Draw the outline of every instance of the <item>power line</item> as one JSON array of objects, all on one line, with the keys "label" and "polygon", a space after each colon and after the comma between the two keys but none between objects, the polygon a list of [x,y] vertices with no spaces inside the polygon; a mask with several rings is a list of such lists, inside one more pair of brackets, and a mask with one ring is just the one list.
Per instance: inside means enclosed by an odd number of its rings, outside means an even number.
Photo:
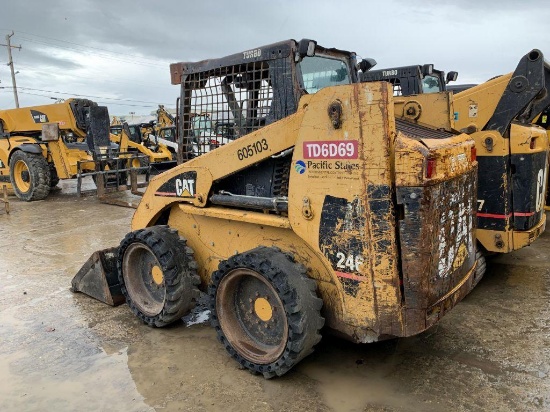
[{"label": "power line", "polygon": [[[83,97],[96,98],[108,100],[124,101],[139,103],[163,104],[161,103],[154,102],[148,101],[143,101],[132,99],[125,99],[100,96],[85,95],[73,93],[64,92],[48,90],[32,88],[23,87],[19,87],[19,89],[26,90],[36,91],[48,93],[68,95],[72,96]],[[6,86],[7,87],[0,87],[1,88],[10,88]]]},{"label": "power line", "polygon": [[129,57],[138,59],[143,60],[148,60],[152,62],[152,63],[156,63],[157,60],[144,57],[122,52],[113,52],[109,50],[92,46],[87,45],[83,45],[78,43],[68,41],[45,36],[39,35],[32,33],[19,30],[18,29],[18,33],[23,33],[32,36],[45,39],[73,45],[89,49],[92,49],[116,55],[124,55]]},{"label": "power line", "polygon": [[[138,105],[122,103],[106,102],[100,101],[96,101],[96,103],[108,105],[115,105],[131,107],[153,108],[158,107],[155,105]],[[42,94],[28,92],[20,91],[21,94],[31,95],[36,96],[45,97],[51,99],[56,99],[51,96],[46,95]],[[80,96],[83,97],[87,97],[85,96]]]},{"label": "power line", "polygon": [[103,54],[95,52],[96,53],[92,53],[88,50],[84,49],[80,49],[64,46],[52,44],[53,43],[44,42],[19,36],[21,40],[23,40],[34,43],[39,44],[46,45],[46,46],[65,50],[74,51],[81,53],[85,53],[88,55],[92,55],[101,58],[119,62],[128,63],[150,67],[162,67],[162,65],[155,63],[150,63],[142,61],[135,59],[127,59],[119,57],[116,53],[113,52],[108,55],[104,53]]},{"label": "power line", "polygon": [[[174,89],[173,85],[166,83],[153,83],[145,82],[131,81],[113,80],[110,76],[107,80],[102,80],[102,83],[111,83],[109,82],[118,83],[128,84],[135,85],[143,85],[149,87],[155,87],[157,88],[162,87],[167,89],[170,88]],[[90,75],[88,76],[80,74],[70,74],[70,72],[63,72],[63,76],[72,78],[81,79],[92,79],[97,80],[99,76]],[[42,70],[37,70],[36,67],[18,63],[18,67],[30,70],[31,73],[44,74],[48,75],[53,76],[53,74],[49,72]]]},{"label": "power line", "polygon": [[10,42],[11,38],[14,34],[13,30],[10,35],[6,35],[6,44],[0,44],[2,46],[8,47],[7,48],[9,60],[7,65],[10,66],[14,97],[16,108],[19,108],[19,102],[17,92],[17,87],[15,78],[15,74],[14,67],[11,50],[13,48],[17,48],[21,51],[21,45],[17,46],[12,46]]}]

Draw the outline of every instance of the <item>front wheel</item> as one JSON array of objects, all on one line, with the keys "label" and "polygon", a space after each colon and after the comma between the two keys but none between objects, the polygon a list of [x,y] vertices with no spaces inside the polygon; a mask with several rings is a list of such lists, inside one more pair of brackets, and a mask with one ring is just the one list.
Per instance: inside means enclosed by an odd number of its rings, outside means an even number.
[{"label": "front wheel", "polygon": [[198,287],[200,280],[196,270],[197,265],[193,257],[193,250],[186,245],[186,241],[178,236],[177,231],[166,226],[154,226],[152,227],[131,232],[124,238],[119,247],[117,263],[119,280],[122,292],[132,312],[150,326],[162,327],[176,321],[186,314],[194,307],[199,294]]},{"label": "front wheel", "polygon": [[304,267],[276,248],[260,247],[248,252],[234,256],[220,263],[218,270],[213,275],[209,292],[212,326],[216,329],[219,339],[233,358],[243,366],[255,373],[261,373],[266,379],[283,375],[302,359],[313,351],[314,346],[322,339],[319,332],[324,323],[320,313],[322,302],[316,295],[316,282],[308,278]]},{"label": "front wheel", "polygon": [[24,152],[18,149],[12,156],[9,163],[10,167],[10,180],[17,197],[25,201],[41,200],[46,198],[50,191],[51,178],[50,169],[46,160],[42,155],[38,154]]},{"label": "front wheel", "polygon": [[53,188],[57,186],[60,180],[60,179],[58,176],[57,171],[54,164],[52,163],[48,163],[50,171],[50,187]]}]

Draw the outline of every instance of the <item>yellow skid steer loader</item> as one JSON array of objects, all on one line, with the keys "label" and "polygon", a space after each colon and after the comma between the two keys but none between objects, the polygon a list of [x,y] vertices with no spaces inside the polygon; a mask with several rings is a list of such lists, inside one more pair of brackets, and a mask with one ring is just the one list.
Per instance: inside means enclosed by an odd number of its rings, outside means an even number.
[{"label": "yellow skid steer loader", "polygon": [[[310,352],[319,341],[322,327],[357,343],[418,334],[433,325],[471,291],[478,280],[476,269],[475,224],[477,165],[472,138],[434,130],[395,119],[392,91],[388,83],[358,83],[355,53],[324,48],[309,40],[289,40],[217,59],[171,65],[172,83],[181,85],[178,130],[181,164],[152,179],[132,220],[132,229],[116,248],[96,254],[73,280],[73,290],[88,293],[87,285],[104,284],[103,294],[112,294],[115,278],[130,309],[148,325],[160,327],[178,320],[195,305],[199,290],[207,292],[212,324],[227,351],[240,365],[267,378],[283,375]],[[198,156],[194,148],[201,145],[192,120],[195,113],[208,113],[213,122],[223,123],[233,139]]]}]

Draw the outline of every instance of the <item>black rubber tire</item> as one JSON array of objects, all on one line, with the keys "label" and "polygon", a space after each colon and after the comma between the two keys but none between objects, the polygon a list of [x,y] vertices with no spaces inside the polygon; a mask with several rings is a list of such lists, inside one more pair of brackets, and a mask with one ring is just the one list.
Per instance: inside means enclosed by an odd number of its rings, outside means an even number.
[{"label": "black rubber tire", "polygon": [[[186,244],[186,240],[179,237],[177,231],[166,226],[154,226],[128,233],[121,243],[118,251],[117,264],[118,276],[122,291],[131,310],[135,315],[148,325],[154,327],[163,327],[180,319],[194,307],[199,296],[199,289],[200,279],[197,273],[197,265],[193,256],[193,250]],[[139,265],[142,269],[147,265],[147,260],[156,262],[162,271],[162,282],[156,290],[150,291],[155,286],[152,281],[148,287],[143,278],[148,274],[141,272],[142,279],[137,278],[136,273],[131,270],[138,270]],[[147,303],[149,298],[156,299],[156,308],[153,312],[147,310]],[[140,249],[145,255],[143,259],[138,259]],[[140,288],[144,293],[137,293]],[[149,270],[153,273],[153,267]]]},{"label": "black rubber tire", "polygon": [[486,271],[486,254],[482,246],[478,244],[476,246],[476,253],[475,257],[477,263],[474,276],[474,287],[479,282],[484,275]]},{"label": "black rubber tire", "polygon": [[[150,161],[149,157],[145,156],[142,157],[141,153],[139,157],[133,157],[129,159],[127,167],[129,168],[132,167],[147,167],[150,165]],[[140,173],[145,173],[144,171],[140,171]]]},{"label": "black rubber tire", "polygon": [[151,163],[149,157],[144,157],[140,158],[140,167],[149,167]]},{"label": "black rubber tire", "polygon": [[57,172],[53,163],[48,163],[50,171],[50,187],[52,188],[56,187],[60,180],[60,179],[58,176]]},{"label": "black rubber tire", "polygon": [[[241,365],[254,373],[260,373],[267,379],[283,375],[302,359],[313,352],[313,348],[321,339],[320,331],[324,324],[324,319],[321,315],[322,300],[316,295],[316,282],[308,277],[304,266],[295,262],[290,256],[273,247],[259,247],[250,251],[233,256],[227,260],[220,262],[218,269],[212,276],[212,282],[208,290],[211,315],[211,324],[216,330],[218,338],[232,357]],[[269,328],[265,323],[272,322],[271,317],[266,321],[262,320],[251,297],[238,295],[247,290],[254,291],[254,283],[249,283],[247,275],[243,275],[241,280],[234,274],[243,273],[243,269],[249,273],[255,273],[250,278],[262,287],[275,294],[276,300],[266,294],[265,301],[274,302],[272,314],[288,328],[274,343],[272,335],[259,340],[262,328]],[[266,347],[277,347],[277,351],[268,353],[269,360],[262,362],[258,361]],[[239,331],[227,330],[231,325],[240,327]],[[240,334],[245,340],[234,339],[235,333]],[[279,325],[275,324],[272,328],[275,332]],[[237,285],[231,288],[228,284]],[[256,301],[260,299],[256,293]],[[283,306],[276,306],[280,302]]]},{"label": "black rubber tire", "polygon": [[[45,158],[41,154],[28,153],[18,149],[12,156],[10,160],[10,180],[16,195],[20,200],[29,201],[41,200],[47,197],[50,191],[50,187],[51,179],[49,166]],[[25,176],[16,176],[16,169],[22,166],[26,168]],[[24,180],[27,187],[19,187],[18,183]]]}]

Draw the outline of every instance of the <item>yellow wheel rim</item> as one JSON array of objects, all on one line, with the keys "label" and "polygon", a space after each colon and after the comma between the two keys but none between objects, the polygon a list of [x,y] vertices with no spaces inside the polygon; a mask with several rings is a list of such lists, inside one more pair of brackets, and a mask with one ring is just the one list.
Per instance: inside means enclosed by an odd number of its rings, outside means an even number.
[{"label": "yellow wheel rim", "polygon": [[15,183],[18,189],[23,192],[27,192],[31,187],[30,176],[30,172],[28,167],[26,163],[22,160],[18,160],[14,166],[14,175]]},{"label": "yellow wheel rim", "polygon": [[273,310],[268,300],[262,297],[260,297],[255,300],[254,305],[254,310],[256,314],[261,320],[265,322],[269,321],[272,317],[273,313]]},{"label": "yellow wheel rim", "polygon": [[132,159],[131,163],[131,167],[136,168],[140,167],[140,163],[139,158],[136,158]]},{"label": "yellow wheel rim", "polygon": [[152,277],[155,284],[160,285],[163,283],[163,278],[164,280],[162,269],[157,265],[156,265],[152,268],[151,273]]}]

